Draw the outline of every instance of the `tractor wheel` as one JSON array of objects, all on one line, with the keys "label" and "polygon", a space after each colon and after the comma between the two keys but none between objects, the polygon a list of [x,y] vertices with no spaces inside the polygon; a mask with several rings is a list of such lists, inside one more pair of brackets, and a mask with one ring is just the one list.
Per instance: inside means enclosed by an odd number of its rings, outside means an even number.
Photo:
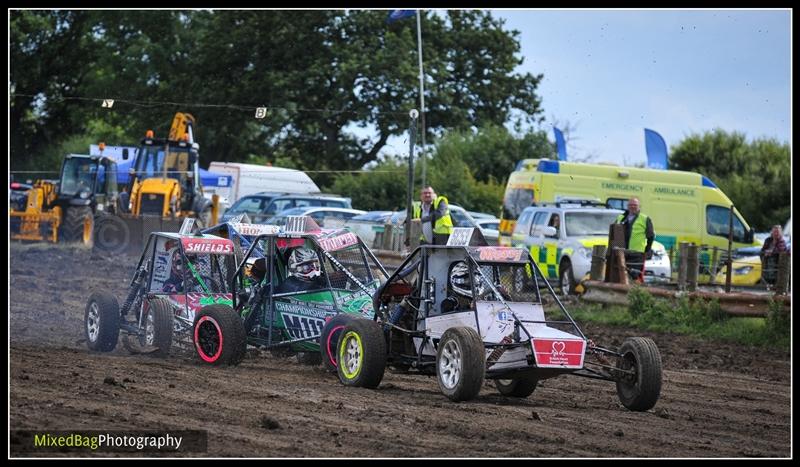
[{"label": "tractor wheel", "polygon": [[442,392],[453,401],[465,401],[475,398],[478,394],[483,383],[485,372],[485,349],[481,338],[474,329],[465,327],[455,327],[446,330],[438,344],[436,364],[438,382]]},{"label": "tractor wheel", "polygon": [[530,396],[536,388],[538,383],[538,379],[530,374],[525,376],[512,379],[495,379],[495,385],[499,392],[504,396],[524,398]]},{"label": "tractor wheel", "polygon": [[203,307],[196,316],[193,327],[193,338],[198,357],[202,363],[215,366],[224,365],[238,365],[244,358],[246,353],[247,341],[246,335],[242,321],[238,314],[229,306],[216,304]]},{"label": "tractor wheel", "polygon": [[340,381],[347,386],[375,388],[379,385],[385,371],[387,356],[386,344],[383,332],[379,325],[375,321],[364,319],[355,319],[342,329],[337,348],[337,371]]},{"label": "tractor wheel", "polygon": [[320,352],[322,363],[326,370],[332,372],[336,372],[337,364],[336,355],[336,351],[341,333],[345,326],[357,319],[353,316],[346,313],[341,313],[334,316],[331,320],[327,321],[322,329],[320,337]]},{"label": "tractor wheel", "polygon": [[170,302],[164,299],[153,299],[148,301],[149,307],[145,328],[145,341],[147,349],[155,349],[148,353],[156,357],[163,358],[168,357],[171,348],[174,326],[174,312]]},{"label": "tractor wheel", "polygon": [[94,292],[90,297],[87,304],[85,312],[84,327],[87,344],[90,350],[105,352],[110,352],[116,347],[120,330],[119,325],[120,315],[118,302],[114,296],[105,292]]},{"label": "tractor wheel", "polygon": [[621,356],[617,362],[617,368],[626,372],[619,375],[616,382],[619,399],[624,406],[633,411],[646,411],[654,406],[660,395],[662,379],[662,365],[659,351],[655,343],[650,338],[634,337],[625,340],[619,350]]},{"label": "tractor wheel", "polygon": [[64,242],[79,242],[91,246],[93,242],[94,218],[91,208],[87,206],[71,207],[66,209],[61,230],[61,237]]}]

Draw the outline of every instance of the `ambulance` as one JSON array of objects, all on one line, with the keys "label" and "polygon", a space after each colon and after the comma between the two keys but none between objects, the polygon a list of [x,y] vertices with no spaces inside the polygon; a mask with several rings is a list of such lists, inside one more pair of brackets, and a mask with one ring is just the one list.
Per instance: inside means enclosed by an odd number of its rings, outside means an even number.
[{"label": "ambulance", "polygon": [[[689,242],[699,245],[727,249],[731,208],[733,208],[733,249],[761,245],[754,238],[754,232],[727,196],[709,178],[697,173],[673,170],[660,170],[599,164],[577,163],[543,159],[526,159],[519,162],[515,171],[511,173],[505,192],[501,217],[499,245],[511,247],[511,238],[517,219],[526,207],[546,202],[558,202],[567,199],[585,199],[598,201],[613,209],[626,209],[628,200],[632,197],[640,199],[641,211],[652,219],[657,241],[668,250],[677,249],[679,242]],[[709,263],[708,249],[703,249],[700,259],[703,266]]]}]

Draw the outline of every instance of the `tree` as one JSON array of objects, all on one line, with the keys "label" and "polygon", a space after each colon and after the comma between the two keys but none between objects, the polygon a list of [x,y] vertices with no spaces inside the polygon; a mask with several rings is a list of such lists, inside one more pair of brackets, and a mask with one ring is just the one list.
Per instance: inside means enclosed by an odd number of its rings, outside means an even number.
[{"label": "tree", "polygon": [[791,181],[790,168],[790,151],[787,143],[780,143],[774,139],[757,139],[750,143],[747,142],[744,134],[736,132],[729,133],[719,129],[703,134],[692,134],[671,149],[670,168],[695,172],[705,175],[727,194],[751,226],[760,231],[767,231],[771,225],[785,223],[789,216],[791,207],[790,192]]},{"label": "tree", "polygon": [[[219,11],[135,11],[11,11],[11,90],[12,166],[24,165],[39,156],[41,149],[84,132],[87,121],[100,119],[129,131],[129,139],[115,144],[134,144],[148,128],[164,134],[175,111],[191,112],[197,119],[196,138],[201,145],[201,165],[213,160],[242,161],[253,157],[294,161],[299,168],[323,170],[352,170],[377,160],[388,139],[406,132],[408,110],[418,104],[416,29],[413,20],[386,25],[387,11],[354,10],[270,11],[225,10]],[[514,72],[520,62],[518,32],[503,30],[503,22],[482,11],[448,11],[444,17],[424,12],[422,20],[428,112],[425,131],[438,135],[444,130],[506,124],[511,119],[537,122],[542,111],[536,91],[542,76]],[[113,110],[101,109],[99,98],[117,98]],[[255,120],[254,108],[269,107],[267,118]],[[320,177],[323,184],[331,183],[331,177]]]}]

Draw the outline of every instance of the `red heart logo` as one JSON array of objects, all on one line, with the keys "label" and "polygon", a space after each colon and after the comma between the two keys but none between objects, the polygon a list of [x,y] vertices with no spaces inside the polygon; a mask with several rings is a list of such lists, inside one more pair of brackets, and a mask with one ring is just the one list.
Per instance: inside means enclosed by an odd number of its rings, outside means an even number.
[{"label": "red heart logo", "polygon": [[553,352],[553,353],[560,354],[564,353],[565,346],[564,342],[559,341],[557,342],[553,342],[552,346]]}]

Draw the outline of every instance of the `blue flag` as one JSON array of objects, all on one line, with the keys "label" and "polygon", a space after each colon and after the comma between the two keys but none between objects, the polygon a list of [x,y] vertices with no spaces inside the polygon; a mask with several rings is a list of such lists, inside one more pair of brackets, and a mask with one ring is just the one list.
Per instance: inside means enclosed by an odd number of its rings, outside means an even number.
[{"label": "blue flag", "polygon": [[647,168],[666,170],[667,168],[668,154],[666,145],[664,140],[659,133],[645,128],[645,141],[647,157]]},{"label": "blue flag", "polygon": [[556,127],[553,127],[557,148],[558,156],[558,160],[563,161],[567,161],[567,157],[565,140],[562,131]]},{"label": "blue flag", "polygon": [[414,16],[416,14],[415,10],[393,10],[390,14],[386,21],[387,23],[391,23],[399,20]]}]

